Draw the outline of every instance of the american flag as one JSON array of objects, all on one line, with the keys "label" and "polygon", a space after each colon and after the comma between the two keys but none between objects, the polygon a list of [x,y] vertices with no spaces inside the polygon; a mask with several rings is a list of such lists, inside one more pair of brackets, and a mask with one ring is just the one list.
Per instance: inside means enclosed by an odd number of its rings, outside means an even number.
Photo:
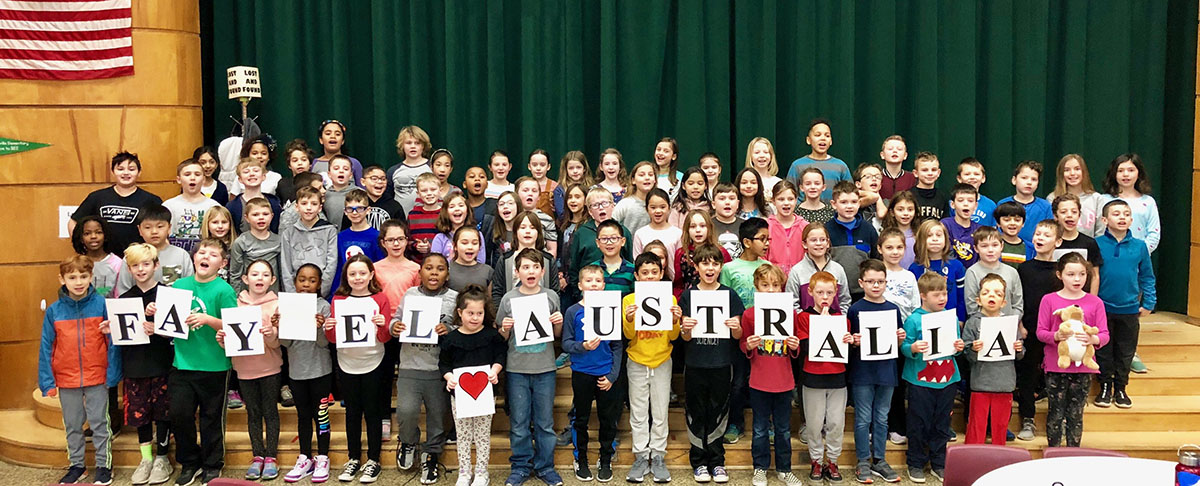
[{"label": "american flag", "polygon": [[131,0],[0,0],[0,78],[44,80],[79,80],[109,78],[134,74],[131,29],[132,19]]}]

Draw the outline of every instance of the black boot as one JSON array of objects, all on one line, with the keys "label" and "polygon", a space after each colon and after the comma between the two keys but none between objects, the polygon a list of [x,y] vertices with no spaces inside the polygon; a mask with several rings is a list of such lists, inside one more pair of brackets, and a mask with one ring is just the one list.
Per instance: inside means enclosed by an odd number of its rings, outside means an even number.
[{"label": "black boot", "polygon": [[1103,382],[1100,386],[1100,393],[1094,398],[1094,403],[1097,407],[1106,408],[1110,407],[1112,405],[1114,389],[1112,382]]}]

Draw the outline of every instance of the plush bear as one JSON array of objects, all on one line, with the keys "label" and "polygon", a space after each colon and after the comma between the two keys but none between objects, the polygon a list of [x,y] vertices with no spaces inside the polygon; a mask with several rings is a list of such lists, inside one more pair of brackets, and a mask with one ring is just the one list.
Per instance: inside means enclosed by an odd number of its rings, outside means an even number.
[{"label": "plush bear", "polygon": [[1061,322],[1059,332],[1070,332],[1073,336],[1058,343],[1058,360],[1057,364],[1060,369],[1066,369],[1071,366],[1072,362],[1077,366],[1081,364],[1089,369],[1098,370],[1100,365],[1094,360],[1095,347],[1091,344],[1083,344],[1073,337],[1075,333],[1083,332],[1089,335],[1096,335],[1099,331],[1097,327],[1090,326],[1083,322],[1084,314],[1082,309],[1076,304],[1056,310],[1054,314],[1060,316]]}]

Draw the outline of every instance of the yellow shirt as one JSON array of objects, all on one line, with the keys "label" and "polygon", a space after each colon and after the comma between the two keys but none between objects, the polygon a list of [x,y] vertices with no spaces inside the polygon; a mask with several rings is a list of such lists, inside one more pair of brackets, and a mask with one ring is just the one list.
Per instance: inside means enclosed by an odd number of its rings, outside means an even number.
[{"label": "yellow shirt", "polygon": [[[633,319],[623,319],[623,334],[629,341],[626,347],[626,353],[633,362],[652,368],[656,368],[671,357],[673,346],[672,342],[679,337],[680,333],[679,321],[672,318],[672,327],[670,331],[635,331]],[[635,294],[631,293],[622,299],[622,309],[635,304]],[[677,305],[676,299],[672,297],[672,306]]]}]

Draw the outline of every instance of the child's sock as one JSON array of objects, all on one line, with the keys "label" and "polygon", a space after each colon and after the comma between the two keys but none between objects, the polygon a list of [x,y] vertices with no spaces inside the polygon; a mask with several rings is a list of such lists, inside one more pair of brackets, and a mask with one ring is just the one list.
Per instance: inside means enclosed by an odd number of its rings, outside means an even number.
[{"label": "child's sock", "polygon": [[153,460],[152,447],[154,446],[151,444],[140,444],[139,448],[143,461],[149,461]]}]

